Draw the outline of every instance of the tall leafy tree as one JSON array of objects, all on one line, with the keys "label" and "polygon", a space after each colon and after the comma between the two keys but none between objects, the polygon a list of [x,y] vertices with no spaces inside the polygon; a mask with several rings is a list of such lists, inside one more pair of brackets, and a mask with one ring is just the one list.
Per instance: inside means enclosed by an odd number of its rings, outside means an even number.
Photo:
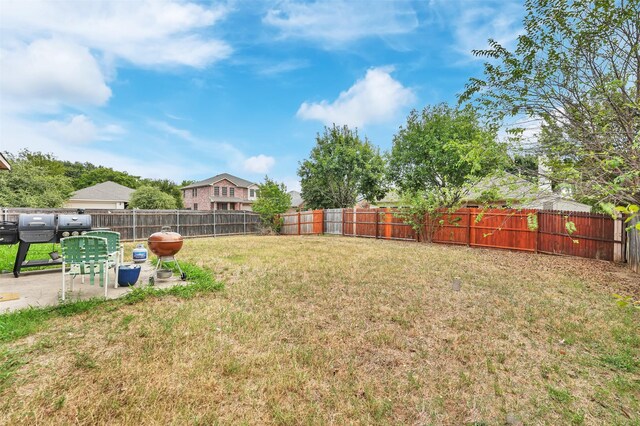
[{"label": "tall leafy tree", "polygon": [[497,128],[493,126],[485,127],[480,123],[477,111],[471,105],[461,109],[453,108],[446,104],[440,104],[435,106],[428,106],[421,112],[414,110],[410,113],[405,124],[394,137],[392,149],[389,155],[388,175],[391,182],[403,193],[416,194],[428,192],[431,205],[437,204],[441,207],[450,207],[456,204],[468,191],[471,186],[504,164],[506,157],[506,148],[496,141]]},{"label": "tall leafy tree", "polygon": [[264,182],[259,185],[258,197],[256,201],[253,205],[253,211],[259,214],[263,224],[269,228],[277,232],[281,226],[281,222],[278,217],[278,215],[287,211],[291,206],[291,196],[287,192],[287,188],[283,183],[279,183],[266,176]]},{"label": "tall leafy tree", "polygon": [[49,156],[40,156],[33,153],[23,151],[17,157],[7,154],[13,168],[10,172],[0,173],[0,205],[9,207],[60,208],[70,196],[73,190],[70,179],[62,173]]},{"label": "tall leafy tree", "polygon": [[74,189],[78,190],[84,188],[80,185],[84,184],[80,178],[85,174],[97,168],[94,164],[87,162],[77,162],[63,161],[62,163],[64,166],[65,170],[64,174],[71,179],[72,184],[74,185]]},{"label": "tall leafy tree", "polygon": [[129,201],[128,208],[133,209],[133,208],[146,209],[176,209],[176,204],[175,199],[171,196],[152,186],[141,186],[132,193]]},{"label": "tall leafy tree", "polygon": [[78,188],[84,188],[108,181],[111,181],[130,188],[137,188],[140,184],[140,177],[131,175],[126,172],[122,172],[114,170],[111,168],[101,166],[90,170],[87,172],[80,175],[75,182],[75,186]]},{"label": "tall leafy tree", "polygon": [[175,201],[177,208],[184,208],[184,202],[182,192],[179,186],[174,182],[168,179],[143,179],[140,181],[140,185],[144,185],[151,186],[155,187],[159,189],[163,192],[173,197]]},{"label": "tall leafy tree", "polygon": [[323,208],[341,208],[354,206],[359,195],[370,201],[382,198],[386,192],[384,181],[385,162],[377,149],[366,139],[361,140],[356,130],[352,130],[345,126],[341,127],[334,125],[330,127],[325,127],[322,135],[318,134],[316,138],[316,145],[312,150],[309,158],[301,163],[297,173],[301,177],[302,196],[307,206],[312,209]]},{"label": "tall leafy tree", "polygon": [[526,0],[525,5],[527,12],[523,22],[524,32],[519,38],[515,49],[510,50],[491,39],[489,49],[473,51],[476,55],[487,58],[483,78],[471,78],[460,101],[473,100],[498,122],[508,117],[540,119],[542,126],[538,148],[546,157],[555,179],[572,183],[577,196],[593,203],[640,204],[640,11],[640,0],[572,0],[568,1]]}]

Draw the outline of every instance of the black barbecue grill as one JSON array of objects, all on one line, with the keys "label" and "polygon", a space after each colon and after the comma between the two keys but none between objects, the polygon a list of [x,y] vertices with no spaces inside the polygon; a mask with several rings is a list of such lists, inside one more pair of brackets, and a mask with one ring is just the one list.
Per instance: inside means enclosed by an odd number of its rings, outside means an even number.
[{"label": "black barbecue grill", "polygon": [[82,214],[71,215],[62,214],[58,215],[56,237],[56,241],[69,236],[77,236],[91,230],[92,221],[90,215]]},{"label": "black barbecue grill", "polygon": [[[52,214],[20,214],[17,226],[13,221],[13,231],[8,228],[12,225],[7,225],[7,230],[2,231],[2,223],[8,222],[0,222],[0,244],[14,244],[18,239],[19,245],[13,271],[15,278],[19,277],[22,268],[62,264],[62,259],[55,253],[50,254],[51,259],[33,260],[25,260],[31,244],[40,243],[57,243],[63,238],[70,236],[75,236],[83,234],[91,229],[91,215],[77,214],[73,215],[63,214],[56,215]],[[2,237],[9,241],[12,237],[14,242],[4,242]]]},{"label": "black barbecue grill", "polygon": [[18,231],[20,243],[48,243],[55,242],[56,238],[56,223],[54,214],[20,214],[18,224]]},{"label": "black barbecue grill", "polygon": [[13,244],[17,243],[18,239],[18,226],[17,222],[0,221],[0,245],[4,245]]}]

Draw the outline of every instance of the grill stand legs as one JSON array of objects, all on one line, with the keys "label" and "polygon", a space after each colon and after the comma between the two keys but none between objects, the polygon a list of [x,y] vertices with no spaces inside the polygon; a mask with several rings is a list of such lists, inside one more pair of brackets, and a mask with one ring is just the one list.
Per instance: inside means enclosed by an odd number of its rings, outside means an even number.
[{"label": "grill stand legs", "polygon": [[161,267],[162,263],[168,262],[166,263],[172,262],[176,265],[180,273],[180,276],[181,280],[185,281],[186,279],[186,275],[182,270],[178,262],[175,258],[174,256],[161,256],[163,257],[159,257],[159,261],[156,265],[156,267],[154,273],[155,277],[153,278],[157,279],[157,272]]},{"label": "grill stand legs", "polygon": [[22,264],[26,258],[28,252],[31,244],[20,240],[17,253],[16,252],[16,257],[13,270],[14,277],[17,278],[20,276],[20,272]]}]

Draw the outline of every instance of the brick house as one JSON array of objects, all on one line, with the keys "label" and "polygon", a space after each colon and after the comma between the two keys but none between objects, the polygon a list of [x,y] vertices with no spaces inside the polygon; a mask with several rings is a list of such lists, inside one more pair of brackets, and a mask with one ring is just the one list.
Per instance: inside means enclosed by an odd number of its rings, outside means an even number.
[{"label": "brick house", "polygon": [[226,173],[222,173],[202,181],[197,182],[181,188],[183,196],[184,204],[186,209],[203,211],[218,210],[252,210],[252,205],[257,198],[258,185],[254,183]]}]

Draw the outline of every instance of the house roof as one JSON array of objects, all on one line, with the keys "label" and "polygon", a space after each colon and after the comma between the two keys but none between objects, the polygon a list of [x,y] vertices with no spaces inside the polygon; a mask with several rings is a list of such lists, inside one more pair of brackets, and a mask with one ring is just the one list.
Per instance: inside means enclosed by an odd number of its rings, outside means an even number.
[{"label": "house roof", "polygon": [[515,200],[534,199],[546,195],[551,195],[552,193],[548,191],[540,190],[536,184],[521,177],[506,172],[504,175],[494,176],[487,176],[474,185],[471,186],[467,195],[463,197],[463,201],[475,201],[482,198],[483,193],[490,191],[495,191],[499,199],[504,200]]},{"label": "house roof", "polygon": [[91,200],[114,201],[128,202],[131,195],[135,190],[111,181],[107,181],[99,184],[78,190],[71,196],[70,200]]},{"label": "house roof", "polygon": [[304,202],[300,192],[298,191],[293,190],[288,192],[288,193],[291,197],[291,206],[293,207],[297,207],[301,206]]},{"label": "house roof", "polygon": [[0,170],[11,170],[11,167],[8,161],[2,152],[0,152]]},{"label": "house roof", "polygon": [[223,173],[212,177],[186,186],[180,189],[187,189],[194,188],[211,185],[215,183],[225,179],[229,181],[238,187],[247,188],[251,186],[256,184],[247,180],[237,177],[227,173]]}]

